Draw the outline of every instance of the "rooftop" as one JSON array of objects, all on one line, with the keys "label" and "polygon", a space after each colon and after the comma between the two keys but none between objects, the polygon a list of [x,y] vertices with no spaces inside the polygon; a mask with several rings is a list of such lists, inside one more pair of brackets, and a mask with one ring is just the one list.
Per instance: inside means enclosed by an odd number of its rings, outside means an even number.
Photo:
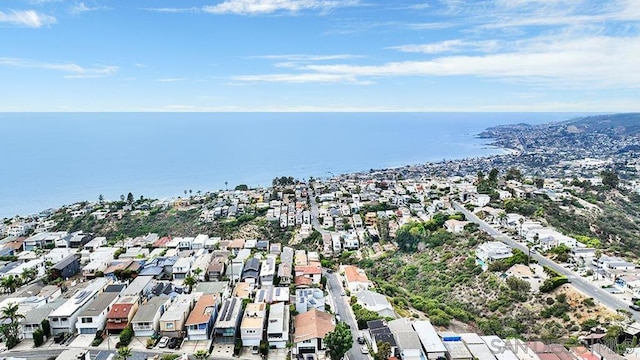
[{"label": "rooftop", "polygon": [[201,296],[198,300],[194,308],[191,312],[186,322],[186,325],[194,325],[208,322],[215,311],[217,300],[217,295],[211,294],[207,294]]}]

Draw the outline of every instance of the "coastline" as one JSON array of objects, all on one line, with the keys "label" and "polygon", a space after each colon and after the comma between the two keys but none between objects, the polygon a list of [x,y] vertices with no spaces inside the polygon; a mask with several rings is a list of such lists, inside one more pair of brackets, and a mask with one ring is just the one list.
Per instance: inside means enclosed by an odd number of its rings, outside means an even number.
[{"label": "coastline", "polygon": [[[184,190],[202,191],[231,188],[239,184],[267,187],[275,176],[292,176],[301,180],[310,176],[325,178],[340,174],[363,173],[373,169],[382,169],[427,166],[433,163],[489,156],[514,154],[512,150],[478,138],[477,134],[497,124],[529,120],[535,123],[543,123],[555,118],[566,118],[558,114],[413,113],[297,114],[182,114],[178,116],[173,114],[76,114],[20,114],[18,122],[12,122],[6,114],[0,128],[29,128],[41,148],[52,149],[46,152],[27,149],[10,157],[6,166],[22,170],[0,180],[0,217],[9,218],[18,214],[22,216],[80,201],[95,201],[101,193],[107,199],[116,199],[129,192],[147,198],[164,198],[181,196]],[[8,139],[7,148],[24,148],[21,139]],[[97,145],[94,140],[96,132],[108,140]],[[64,159],[70,154],[78,158],[72,162]]]}]

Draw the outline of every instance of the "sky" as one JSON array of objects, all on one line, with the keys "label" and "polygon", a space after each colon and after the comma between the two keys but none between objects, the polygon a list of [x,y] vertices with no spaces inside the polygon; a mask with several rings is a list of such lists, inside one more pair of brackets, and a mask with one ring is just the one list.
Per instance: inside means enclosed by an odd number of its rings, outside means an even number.
[{"label": "sky", "polygon": [[206,111],[558,111],[613,112],[640,111],[640,0],[214,0],[1,0],[0,9],[0,112]]}]

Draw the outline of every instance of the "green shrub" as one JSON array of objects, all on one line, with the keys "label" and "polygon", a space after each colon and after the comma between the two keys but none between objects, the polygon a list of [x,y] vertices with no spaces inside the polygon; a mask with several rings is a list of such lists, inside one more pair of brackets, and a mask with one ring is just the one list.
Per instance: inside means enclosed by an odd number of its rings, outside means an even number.
[{"label": "green shrub", "polygon": [[34,346],[37,347],[41,346],[44,342],[44,332],[39,328],[33,332],[33,336]]},{"label": "green shrub", "polygon": [[557,277],[547,278],[539,288],[540,292],[547,293],[552,291],[558,287],[566,283],[568,283],[568,280],[566,276],[555,276]]},{"label": "green shrub", "polygon": [[127,346],[131,341],[134,335],[134,333],[131,327],[129,326],[122,330],[122,331],[119,337],[119,340],[121,344],[121,346]]}]

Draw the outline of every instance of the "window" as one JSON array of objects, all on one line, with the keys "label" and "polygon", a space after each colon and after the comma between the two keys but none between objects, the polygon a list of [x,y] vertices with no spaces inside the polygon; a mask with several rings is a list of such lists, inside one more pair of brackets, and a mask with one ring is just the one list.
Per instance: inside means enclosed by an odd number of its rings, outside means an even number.
[{"label": "window", "polygon": [[173,329],[174,325],[173,323],[166,323],[165,326],[167,329]]},{"label": "window", "polygon": [[82,323],[91,323],[93,322],[93,318],[89,318],[91,317],[87,318],[82,318]]}]

